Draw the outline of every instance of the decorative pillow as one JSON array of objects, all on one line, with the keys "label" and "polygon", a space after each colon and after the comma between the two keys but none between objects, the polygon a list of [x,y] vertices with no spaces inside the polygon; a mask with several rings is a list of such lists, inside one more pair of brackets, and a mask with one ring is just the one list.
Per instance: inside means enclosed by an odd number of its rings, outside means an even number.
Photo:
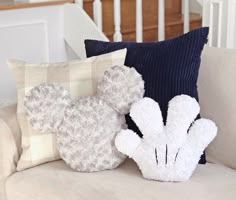
[{"label": "decorative pillow", "polygon": [[27,64],[26,62],[13,60],[9,60],[8,63],[14,75],[17,84],[18,102],[17,114],[22,133],[22,147],[23,151],[17,167],[18,171],[28,168],[50,161],[56,160],[60,158],[56,145],[55,134],[52,134],[50,130],[43,134],[38,134],[38,131],[33,130],[31,126],[27,121],[24,106],[24,99],[31,89],[36,86],[43,83],[59,83],[65,87],[73,98],[77,98],[83,96],[93,95],[96,91],[97,83],[98,80],[103,74],[106,69],[113,65],[123,65],[126,54],[126,48],[115,52],[104,55],[83,60],[72,61],[67,63],[45,64]]},{"label": "decorative pillow", "polygon": [[[191,96],[198,100],[197,81],[199,68],[201,60],[201,53],[205,43],[207,42],[209,28],[200,28],[186,34],[173,39],[159,42],[144,43],[124,42],[107,42],[92,40],[85,40],[86,52],[88,57],[99,55],[123,48],[127,48],[127,55],[125,65],[132,66],[142,75],[145,82],[145,96],[153,99],[159,103],[162,112],[164,123],[166,120],[168,103],[174,96],[184,94]],[[132,130],[139,133],[138,129],[129,117],[127,117],[127,123]],[[205,154],[199,163],[205,163]]]},{"label": "decorative pillow", "polygon": [[116,146],[120,152],[127,155],[135,160],[139,166],[145,178],[163,181],[185,181],[189,179],[197,165],[200,157],[203,151],[210,142],[215,138],[217,132],[217,128],[213,121],[205,119],[201,119],[194,121],[200,110],[199,105],[195,99],[186,95],[181,95],[173,98],[169,103],[168,115],[166,124],[164,127],[162,115],[158,103],[149,98],[145,98],[134,104],[131,108],[130,114],[132,118],[136,123],[143,134],[143,140],[134,132],[130,130],[124,130],[117,135],[115,142]]},{"label": "decorative pillow", "polygon": [[144,83],[141,77],[134,68],[129,68],[125,66],[113,66],[107,70],[98,85],[97,95],[88,97],[82,97],[77,100],[73,100],[69,94],[62,86],[55,84],[42,84],[32,89],[29,94],[25,99],[25,108],[28,119],[34,129],[39,130],[43,132],[50,131],[56,132],[58,149],[63,160],[72,168],[78,171],[92,172],[115,168],[121,164],[126,157],[117,150],[114,144],[114,140],[117,133],[126,127],[125,118],[125,114],[129,113],[130,108],[132,104],[143,98],[144,90]]}]

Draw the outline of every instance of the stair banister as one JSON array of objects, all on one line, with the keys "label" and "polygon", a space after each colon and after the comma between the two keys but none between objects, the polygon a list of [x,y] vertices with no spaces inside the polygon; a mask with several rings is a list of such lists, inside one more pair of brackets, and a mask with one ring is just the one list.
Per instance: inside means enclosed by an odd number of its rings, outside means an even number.
[{"label": "stair banister", "polygon": [[158,0],[158,40],[161,41],[165,39],[165,0]]},{"label": "stair banister", "polygon": [[120,0],[114,0],[114,20],[115,28],[115,32],[113,37],[114,41],[122,41],[121,26],[121,4]]},{"label": "stair banister", "polygon": [[75,0],[75,3],[78,4],[83,8],[83,0]]},{"label": "stair banister", "polygon": [[84,44],[84,40],[89,38],[90,39],[108,41],[108,39],[104,34],[97,26],[94,22],[87,14],[79,4],[65,4],[64,7],[64,38],[66,42],[66,43],[74,52],[77,56],[77,57],[81,59],[86,58],[86,55],[85,48],[83,48]]},{"label": "stair banister", "polygon": [[142,4],[142,0],[136,0],[136,41],[138,42],[142,42],[143,40],[143,19]]},{"label": "stair banister", "polygon": [[94,21],[100,30],[102,30],[102,5],[101,0],[94,0],[93,5],[93,9]]}]

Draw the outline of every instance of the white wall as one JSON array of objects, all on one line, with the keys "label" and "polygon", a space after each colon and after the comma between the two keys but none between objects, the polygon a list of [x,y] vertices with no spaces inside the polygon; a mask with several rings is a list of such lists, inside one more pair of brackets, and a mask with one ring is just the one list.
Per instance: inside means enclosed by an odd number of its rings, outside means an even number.
[{"label": "white wall", "polygon": [[11,58],[22,59],[27,61],[36,63],[43,62],[54,62],[67,60],[65,45],[63,37],[63,6],[49,6],[45,7],[41,7],[24,9],[20,9],[4,11],[0,11],[0,104],[3,102],[16,99],[16,94],[15,83],[11,73],[6,63],[7,58]]},{"label": "white wall", "polygon": [[84,46],[84,39],[89,39],[108,40],[104,34],[99,30],[95,24],[81,7],[77,4],[68,4],[64,5],[39,7],[24,9],[20,9],[4,11],[0,11],[0,105],[7,101],[16,101],[16,88],[14,79],[6,63],[7,59],[12,58],[25,60],[32,63],[51,62],[59,62],[67,60],[77,59],[86,57]]},{"label": "white wall", "polygon": [[202,4],[203,0],[190,0],[190,12],[192,13],[196,13],[202,15]]}]

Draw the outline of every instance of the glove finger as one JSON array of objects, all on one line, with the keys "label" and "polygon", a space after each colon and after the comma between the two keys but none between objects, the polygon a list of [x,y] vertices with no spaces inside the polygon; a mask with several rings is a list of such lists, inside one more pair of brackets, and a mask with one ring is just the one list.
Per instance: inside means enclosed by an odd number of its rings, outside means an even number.
[{"label": "glove finger", "polygon": [[177,145],[181,146],[183,143],[188,130],[191,124],[195,119],[200,110],[200,107],[197,101],[193,98],[189,96],[185,95],[181,95],[174,97],[169,103],[168,113],[166,126],[167,130],[168,136],[171,140],[175,141],[176,145]]},{"label": "glove finger", "polygon": [[131,130],[127,129],[128,130],[123,130],[119,133],[117,135],[115,141],[116,148],[122,153],[130,157],[132,157],[132,156],[136,149],[139,145],[141,141],[141,139],[136,133]]},{"label": "glove finger", "polygon": [[198,119],[193,125],[190,129],[185,143],[178,153],[176,160],[176,164],[181,166],[183,166],[178,168],[181,169],[188,169],[184,171],[186,172],[184,173],[191,175],[193,170],[194,170],[204,150],[212,140],[216,137],[217,131],[217,127],[213,121],[206,119]]},{"label": "glove finger", "polygon": [[147,137],[154,135],[157,136],[157,134],[161,132],[163,128],[163,121],[161,112],[158,103],[153,100],[149,98],[143,98],[143,99],[134,104],[131,109],[130,114],[130,115],[142,133],[144,138]]}]

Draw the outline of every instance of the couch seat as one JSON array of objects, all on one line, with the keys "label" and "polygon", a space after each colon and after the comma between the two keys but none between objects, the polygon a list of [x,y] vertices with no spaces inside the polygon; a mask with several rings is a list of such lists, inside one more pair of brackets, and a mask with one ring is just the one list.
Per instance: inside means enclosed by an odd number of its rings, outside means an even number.
[{"label": "couch seat", "polygon": [[45,164],[37,167],[13,174],[7,181],[6,185],[6,189],[8,200],[145,200],[169,200],[173,199],[188,200],[200,200],[204,199],[209,200],[224,200],[222,199],[232,200],[236,200],[236,171],[219,165],[213,164],[199,165],[196,170],[190,181],[179,183],[167,183],[147,180],[143,179],[139,169],[133,161],[128,159],[123,165],[116,169],[93,173],[82,173],[76,172],[67,167],[63,161],[58,161]]}]

